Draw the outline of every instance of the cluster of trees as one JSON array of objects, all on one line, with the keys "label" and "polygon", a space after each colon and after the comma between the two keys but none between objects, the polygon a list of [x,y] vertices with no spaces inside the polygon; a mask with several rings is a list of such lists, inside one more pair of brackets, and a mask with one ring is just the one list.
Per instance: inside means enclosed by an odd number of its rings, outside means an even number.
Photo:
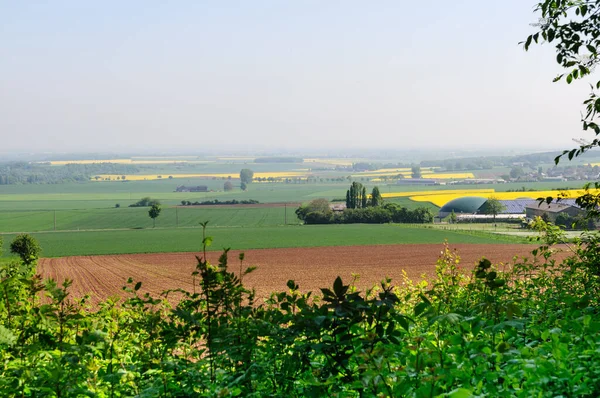
[{"label": "cluster of trees", "polygon": [[[575,216],[571,216],[564,212],[557,214],[555,222],[556,225],[566,229],[583,230],[587,229],[591,230],[595,229],[595,222],[591,218],[587,217],[583,214]],[[549,221],[546,213],[545,212],[542,218],[545,221]]]},{"label": "cluster of trees", "polygon": [[334,211],[330,208],[329,203],[326,199],[316,199],[300,207],[296,211],[297,217],[306,224],[340,224],[363,223],[374,223],[378,224],[385,223],[429,223],[433,222],[434,215],[429,208],[419,208],[411,210],[394,203],[388,203],[374,207],[372,206],[357,208],[347,208],[342,211]]},{"label": "cluster of trees", "polygon": [[86,164],[69,164],[62,166],[51,166],[48,164],[44,164],[21,162],[8,162],[6,163],[0,163],[0,185],[21,184],[54,184],[72,182],[87,182],[94,176],[98,174],[134,174],[139,171],[135,166],[129,165],[108,163]]},{"label": "cluster of trees", "polygon": [[143,197],[138,201],[128,206],[131,207],[150,207],[155,205],[159,205],[161,204],[159,200],[150,198],[151,197]]},{"label": "cluster of trees", "polygon": [[306,224],[331,224],[336,223],[340,224],[361,223],[433,223],[434,214],[427,208],[419,208],[411,210],[394,203],[384,203],[378,187],[372,189],[370,198],[367,194],[366,187],[357,182],[353,182],[346,194],[346,208],[342,211],[333,211],[327,199],[316,199],[300,207],[295,211],[298,218]]},{"label": "cluster of trees", "polygon": [[361,183],[354,181],[349,188],[346,193],[346,209],[357,209],[369,207],[376,207],[382,204],[383,200],[378,187],[373,187],[370,198],[367,194],[366,188]]},{"label": "cluster of trees", "polygon": [[180,201],[182,206],[201,205],[228,205],[249,204],[257,204],[261,202],[252,199],[244,200],[232,200],[220,201],[217,199],[213,200],[204,201],[200,202],[197,201],[193,202],[184,200]]}]

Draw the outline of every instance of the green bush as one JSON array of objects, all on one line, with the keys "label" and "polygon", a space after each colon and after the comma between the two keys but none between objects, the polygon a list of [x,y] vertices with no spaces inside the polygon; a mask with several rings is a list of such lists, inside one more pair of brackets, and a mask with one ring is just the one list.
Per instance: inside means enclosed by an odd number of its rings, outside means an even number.
[{"label": "green bush", "polygon": [[18,255],[21,259],[24,264],[29,265],[33,264],[38,260],[41,249],[36,239],[30,235],[26,234],[20,234],[15,237],[10,246],[11,253]]}]

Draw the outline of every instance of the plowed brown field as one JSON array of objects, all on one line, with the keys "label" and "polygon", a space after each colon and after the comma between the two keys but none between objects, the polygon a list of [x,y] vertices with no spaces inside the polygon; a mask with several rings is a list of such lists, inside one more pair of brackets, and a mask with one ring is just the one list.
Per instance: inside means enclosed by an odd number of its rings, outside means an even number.
[{"label": "plowed brown field", "polygon": [[[244,278],[245,285],[256,289],[258,297],[266,297],[270,292],[286,290],[286,281],[293,278],[300,286],[301,290],[306,291],[331,286],[338,274],[346,282],[350,282],[353,274],[359,274],[360,278],[357,284],[361,289],[372,286],[388,276],[396,283],[401,283],[402,270],[406,271],[410,279],[417,280],[424,274],[430,276],[434,274],[436,262],[443,249],[443,245],[419,244],[415,245],[389,245],[251,250],[245,252],[244,268],[251,265],[258,266],[257,270]],[[93,303],[121,293],[128,276],[143,283],[142,291],[157,295],[167,289],[183,288],[192,291],[192,273],[196,265],[195,253],[165,253],[155,254],[89,256],[40,259],[38,270],[45,277],[51,277],[61,281],[67,278],[74,280],[71,292],[76,298],[91,293]],[[483,255],[495,263],[508,263],[515,256],[531,256],[532,245],[484,245],[460,244],[449,247],[458,251],[463,269],[470,269]],[[239,270],[238,251],[231,251],[229,258],[230,270]],[[211,262],[216,263],[220,253],[210,252],[208,256]]]}]

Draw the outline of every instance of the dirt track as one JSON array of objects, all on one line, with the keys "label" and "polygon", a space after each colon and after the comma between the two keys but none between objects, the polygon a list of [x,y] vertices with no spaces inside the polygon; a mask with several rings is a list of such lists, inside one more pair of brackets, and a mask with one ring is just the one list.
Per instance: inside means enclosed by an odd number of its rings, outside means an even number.
[{"label": "dirt track", "polygon": [[[360,274],[358,285],[361,289],[372,286],[388,276],[400,284],[404,268],[410,279],[419,279],[423,274],[432,275],[443,246],[438,244],[420,244],[415,245],[392,245],[256,250],[245,251],[244,269],[251,264],[259,268],[244,279],[245,285],[256,288],[258,297],[266,297],[270,292],[286,290],[286,281],[293,278],[300,286],[301,290],[306,291],[331,286],[338,274],[346,282],[350,282],[353,274]],[[89,256],[40,259],[39,270],[44,277],[52,277],[60,281],[66,278],[73,279],[72,294],[76,297],[89,293],[93,296],[92,303],[113,295],[119,295],[128,277],[143,283],[142,291],[157,295],[164,290],[178,288],[192,290],[192,273],[196,265],[195,253],[164,253],[152,254]],[[483,255],[495,263],[508,263],[515,255],[532,257],[530,253],[534,246],[528,245],[480,245],[460,244],[449,247],[458,250],[463,268],[470,269]],[[239,270],[238,251],[231,251],[229,257],[229,270]],[[208,256],[211,262],[216,263],[220,253],[210,252]]]}]

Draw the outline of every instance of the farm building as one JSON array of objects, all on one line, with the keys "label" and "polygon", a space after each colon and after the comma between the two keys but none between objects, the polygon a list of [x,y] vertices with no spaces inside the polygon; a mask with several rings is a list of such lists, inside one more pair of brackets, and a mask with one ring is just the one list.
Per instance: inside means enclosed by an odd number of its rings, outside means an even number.
[{"label": "farm building", "polygon": [[346,208],[346,203],[342,202],[338,203],[333,203],[329,205],[330,209],[335,212],[343,212]]},{"label": "farm building", "polygon": [[175,192],[208,192],[208,187],[204,185],[196,186],[189,186],[182,185],[184,186],[179,186],[177,187]]},{"label": "farm building", "polygon": [[[528,199],[500,200],[498,201],[503,204],[505,208],[501,213],[504,214],[526,214],[526,206],[533,206],[538,204],[540,200],[534,199]],[[575,199],[563,199],[557,203],[565,204],[573,206],[575,205]]]},{"label": "farm building", "polygon": [[457,198],[445,204],[439,211],[438,216],[440,219],[444,218],[448,216],[453,212],[458,215],[459,214],[476,214],[481,206],[488,200],[482,197],[472,196],[464,196],[466,197]]},{"label": "farm building", "polygon": [[[552,202],[550,206],[545,206],[538,207],[539,200],[527,198],[507,200],[498,200],[503,205],[503,209],[498,214],[498,218],[507,218],[523,217],[532,218],[537,215],[541,216],[545,212],[549,213],[558,209],[575,209],[566,211],[569,216],[573,216],[583,212],[575,204],[575,199],[563,199],[559,202]],[[438,218],[443,219],[453,212],[460,218],[464,218],[468,216],[471,218],[482,218],[489,217],[484,210],[487,199],[482,197],[469,196],[455,199],[449,202],[442,207],[438,214]],[[553,217],[549,214],[550,220],[555,220],[556,215]]]},{"label": "farm building", "polygon": [[574,205],[569,204],[561,202],[557,203],[553,202],[549,204],[545,202],[540,203],[538,202],[527,205],[525,209],[527,218],[531,218],[532,219],[537,216],[542,217],[546,214],[549,221],[554,223],[559,215],[559,214],[564,213],[571,217],[575,217],[581,214],[585,211],[584,210]]}]

